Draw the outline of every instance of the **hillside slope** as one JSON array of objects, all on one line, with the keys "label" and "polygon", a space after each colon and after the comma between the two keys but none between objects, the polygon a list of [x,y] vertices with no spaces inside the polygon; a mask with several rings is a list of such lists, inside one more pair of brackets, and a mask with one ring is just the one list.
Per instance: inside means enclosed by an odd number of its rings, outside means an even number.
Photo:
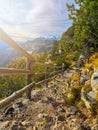
[{"label": "hillside slope", "polygon": [[[82,96],[81,93],[83,88],[85,90],[86,98],[88,92],[91,91],[92,85],[90,82],[92,80],[92,76],[94,72],[93,69],[92,69],[88,71],[89,67],[93,64],[94,70],[98,68],[97,62],[98,60],[98,53],[96,53],[90,57],[89,62],[90,63],[85,63],[84,67],[80,68],[74,68],[65,71],[62,77],[62,75],[57,76],[55,82],[53,81],[49,82],[48,87],[49,88],[44,88],[40,90],[33,90],[32,93],[32,98],[31,100],[27,100],[23,97],[14,103],[8,108],[13,108],[13,111],[7,112],[11,109],[6,109],[0,112],[2,122],[1,124],[1,128],[7,130],[14,130],[14,128],[18,129],[31,130],[36,130],[34,129],[43,130],[55,130],[53,129],[60,130],[65,130],[63,129],[72,130],[70,129],[77,130],[97,130],[98,128],[98,104],[94,104],[93,105],[91,101],[85,102],[86,101],[82,99],[83,94]],[[87,80],[84,81],[82,75],[80,75],[80,71],[82,73],[86,72],[87,70],[87,73],[85,73],[85,78],[88,76]],[[91,104],[91,108],[89,110],[88,106],[88,102]],[[95,99],[96,103],[97,103],[98,99],[97,98]],[[97,84],[98,86],[98,81]],[[98,88],[96,91],[97,92]]]}]

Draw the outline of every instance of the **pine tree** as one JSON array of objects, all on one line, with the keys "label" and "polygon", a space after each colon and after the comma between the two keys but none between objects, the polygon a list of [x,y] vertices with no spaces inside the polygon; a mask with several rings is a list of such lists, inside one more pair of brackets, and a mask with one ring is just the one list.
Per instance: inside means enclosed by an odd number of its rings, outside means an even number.
[{"label": "pine tree", "polygon": [[91,47],[95,48],[94,49],[94,51],[97,47],[98,49],[98,0],[75,0],[75,4],[69,5],[67,4],[68,9],[70,13],[69,14],[69,18],[73,21],[74,29],[74,43],[75,47],[80,49],[81,48],[83,49],[87,56],[89,54],[90,48]]}]

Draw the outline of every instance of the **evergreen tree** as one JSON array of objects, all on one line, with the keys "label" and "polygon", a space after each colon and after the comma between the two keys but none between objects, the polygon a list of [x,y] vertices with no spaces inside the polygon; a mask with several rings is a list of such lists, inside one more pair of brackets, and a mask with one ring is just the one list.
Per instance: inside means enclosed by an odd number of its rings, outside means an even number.
[{"label": "evergreen tree", "polygon": [[88,55],[90,50],[90,47],[93,47],[95,51],[96,48],[98,48],[98,18],[97,20],[98,16],[98,0],[75,0],[75,4],[69,5],[67,4],[68,9],[70,13],[69,12],[69,17],[72,21],[73,19],[74,31],[74,43],[75,47],[80,49],[81,48],[83,49],[86,55]]},{"label": "evergreen tree", "polygon": [[64,53],[69,53],[72,49],[73,51],[73,38],[74,32],[74,28],[72,25],[69,29],[68,27],[68,30],[62,34],[60,41],[59,47],[60,45],[61,47],[61,48]]}]

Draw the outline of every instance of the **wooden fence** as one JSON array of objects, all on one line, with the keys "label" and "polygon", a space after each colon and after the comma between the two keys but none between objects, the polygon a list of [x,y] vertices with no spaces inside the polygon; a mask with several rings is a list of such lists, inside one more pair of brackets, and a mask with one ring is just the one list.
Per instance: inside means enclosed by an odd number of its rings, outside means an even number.
[{"label": "wooden fence", "polygon": [[[27,99],[31,99],[31,92],[33,87],[37,85],[42,85],[40,84],[45,83],[47,88],[48,84],[48,80],[49,81],[53,79],[55,79],[55,75],[56,77],[57,73],[62,72],[63,75],[64,68],[64,64],[62,62],[62,66],[59,66],[59,67],[55,64],[51,67],[53,67],[53,72],[51,73],[49,73],[50,64],[47,62],[44,64],[39,63],[35,62],[34,58],[28,53],[20,46],[13,40],[1,29],[0,30],[0,40],[4,41],[4,42],[12,47],[20,53],[24,55],[27,59],[26,68],[26,70],[19,69],[9,68],[0,67],[0,76],[7,75],[13,75],[17,74],[26,75],[26,86],[20,90],[17,91],[13,93],[13,94],[6,98],[0,101],[0,110],[3,106],[4,107],[14,100],[18,98],[25,92],[26,92],[26,97]],[[40,66],[44,66],[46,71],[42,73],[36,74],[38,73],[34,73],[31,69],[31,66],[33,62],[33,65]],[[37,76],[35,75],[39,76],[41,75],[43,74],[45,75],[45,79],[37,83],[33,82],[32,81],[32,76]]]}]

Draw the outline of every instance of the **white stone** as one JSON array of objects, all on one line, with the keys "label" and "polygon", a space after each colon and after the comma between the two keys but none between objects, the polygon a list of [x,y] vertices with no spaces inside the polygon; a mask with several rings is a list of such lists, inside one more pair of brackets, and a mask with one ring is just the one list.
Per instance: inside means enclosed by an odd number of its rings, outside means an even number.
[{"label": "white stone", "polygon": [[98,92],[98,73],[96,72],[95,71],[92,75],[91,80],[91,84],[92,90],[96,92],[97,90]]},{"label": "white stone", "polygon": [[96,96],[94,91],[90,91],[87,95],[88,99],[93,103],[96,99]]}]

